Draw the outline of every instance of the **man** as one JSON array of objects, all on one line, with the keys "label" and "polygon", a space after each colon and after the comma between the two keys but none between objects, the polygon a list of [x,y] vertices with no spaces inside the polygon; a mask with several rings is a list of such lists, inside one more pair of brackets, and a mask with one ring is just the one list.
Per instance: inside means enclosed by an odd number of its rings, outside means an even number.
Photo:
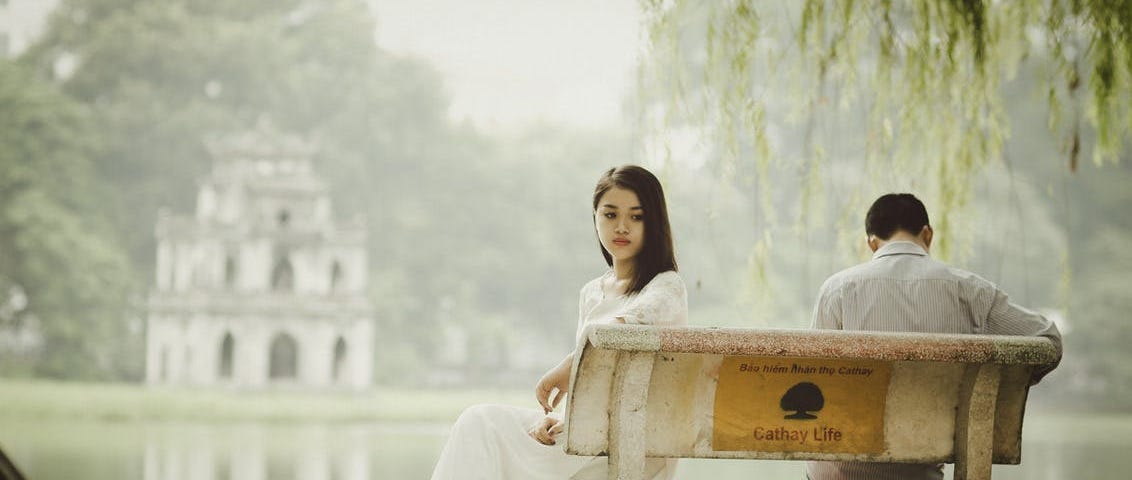
[{"label": "man", "polygon": [[[946,265],[929,257],[933,234],[924,205],[913,194],[886,194],[872,203],[865,220],[868,246],[874,253],[871,261],[842,271],[832,276],[823,284],[814,310],[812,327],[822,329],[1044,336],[1054,342],[1060,354],[1061,338],[1056,326],[1039,314],[1010,303],[1007,295],[990,282],[972,273]],[[812,480],[857,479],[943,479],[942,464],[861,463],[843,462],[807,462],[807,475]],[[1034,384],[1053,367],[1035,373],[1031,380]]]}]

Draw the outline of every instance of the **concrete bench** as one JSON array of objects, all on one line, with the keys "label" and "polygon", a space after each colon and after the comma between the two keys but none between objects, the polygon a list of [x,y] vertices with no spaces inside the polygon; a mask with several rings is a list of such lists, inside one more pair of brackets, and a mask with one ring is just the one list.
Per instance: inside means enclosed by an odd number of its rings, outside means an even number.
[{"label": "concrete bench", "polygon": [[1015,464],[1020,463],[1022,420],[1032,371],[1057,361],[1056,347],[1045,338],[1006,336],[719,328],[600,325],[588,327],[576,354],[567,405],[566,452],[577,455],[609,455],[609,479],[642,479],[646,457],[863,461],[882,462],[955,463],[955,479],[988,479],[992,463]]}]

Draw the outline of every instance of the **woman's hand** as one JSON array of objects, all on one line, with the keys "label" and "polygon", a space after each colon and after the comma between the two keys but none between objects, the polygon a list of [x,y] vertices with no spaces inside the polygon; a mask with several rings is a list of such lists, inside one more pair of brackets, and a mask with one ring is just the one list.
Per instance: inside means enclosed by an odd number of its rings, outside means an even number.
[{"label": "woman's hand", "polygon": [[568,390],[573,360],[573,352],[565,357],[561,363],[543,375],[536,385],[536,398],[546,413],[553,411],[565,396]]},{"label": "woman's hand", "polygon": [[528,435],[540,443],[547,445],[555,445],[556,441],[555,437],[563,432],[563,423],[560,419],[547,415],[541,420],[532,425],[528,431]]}]

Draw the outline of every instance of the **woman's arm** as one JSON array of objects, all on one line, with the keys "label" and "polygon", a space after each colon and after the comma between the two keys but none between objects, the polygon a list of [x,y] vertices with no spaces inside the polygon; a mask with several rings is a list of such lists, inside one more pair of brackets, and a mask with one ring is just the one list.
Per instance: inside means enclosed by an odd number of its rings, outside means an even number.
[{"label": "woman's arm", "polygon": [[536,385],[536,398],[544,410],[546,417],[528,428],[528,435],[537,441],[545,445],[554,445],[556,436],[563,431],[563,423],[560,417],[550,414],[567,394],[574,356],[572,351],[557,365],[544,374]]},{"label": "woman's arm", "polygon": [[535,440],[545,445],[556,445],[556,437],[564,431],[564,424],[562,420],[553,415],[548,414],[541,420],[532,425],[528,429],[528,435]]},{"label": "woman's arm", "polygon": [[546,413],[552,412],[566,395],[568,390],[574,357],[574,353],[572,351],[556,366],[551,369],[543,375],[536,385],[536,398]]}]

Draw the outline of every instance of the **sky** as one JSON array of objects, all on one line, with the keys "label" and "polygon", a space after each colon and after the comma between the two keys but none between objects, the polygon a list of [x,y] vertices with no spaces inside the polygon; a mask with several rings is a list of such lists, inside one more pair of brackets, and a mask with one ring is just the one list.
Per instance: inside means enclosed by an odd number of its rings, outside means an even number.
[{"label": "sky", "polygon": [[[634,86],[636,65],[641,47],[639,6],[637,0],[372,0],[377,20],[376,41],[390,52],[423,58],[442,73],[451,102],[450,116],[457,122],[468,120],[486,132],[512,132],[536,121],[588,128],[615,128],[622,120],[622,103]],[[41,30],[44,17],[58,0],[9,0],[0,29],[8,33],[10,53],[17,53]]]},{"label": "sky", "polygon": [[9,0],[0,2],[0,57],[7,55],[15,55],[23,51],[28,45],[41,31],[47,15],[55,6],[59,0]]},{"label": "sky", "polygon": [[389,51],[423,58],[435,66],[444,76],[452,102],[450,114],[455,121],[468,120],[485,131],[510,132],[536,121],[590,128],[610,128],[622,121],[621,110],[626,95],[632,91],[641,44],[639,8],[635,0],[373,0],[378,24],[376,35],[379,45]]}]

